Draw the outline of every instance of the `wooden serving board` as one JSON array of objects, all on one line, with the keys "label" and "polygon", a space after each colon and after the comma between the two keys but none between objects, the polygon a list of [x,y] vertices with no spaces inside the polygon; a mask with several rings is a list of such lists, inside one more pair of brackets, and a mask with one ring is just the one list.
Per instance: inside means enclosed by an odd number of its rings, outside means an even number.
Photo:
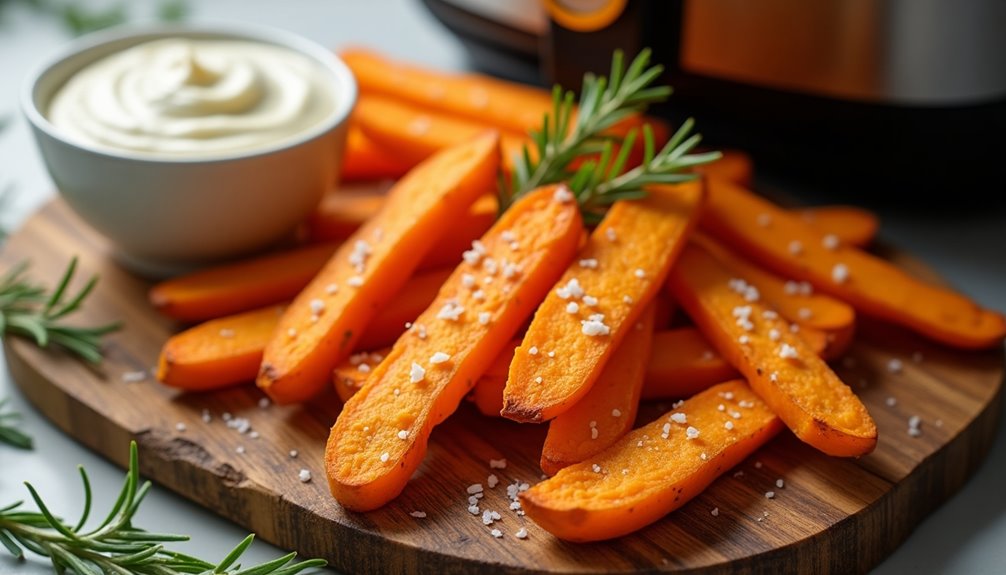
[{"label": "wooden serving board", "polygon": [[[428,457],[400,498],[383,509],[367,514],[346,513],[329,495],[322,466],[324,444],[341,405],[332,393],[306,406],[260,406],[261,393],[252,386],[205,394],[186,394],[159,385],[150,378],[134,384],[124,381],[123,374],[151,370],[163,341],[180,326],[159,316],[145,303],[148,284],[115,266],[103,241],[85,226],[59,200],[48,205],[11,238],[0,256],[3,267],[30,257],[35,277],[53,284],[73,254],[80,255],[82,277],[97,272],[102,278],[79,320],[85,322],[125,321],[124,329],[108,338],[107,360],[97,369],[58,353],[41,351],[19,339],[8,338],[4,347],[11,372],[25,395],[60,428],[87,446],[125,467],[130,438],[139,441],[143,474],[281,546],[328,559],[335,568],[346,573],[524,573],[633,573],[647,571],[706,573],[785,572],[841,573],[865,571],[889,554],[923,518],[963,484],[985,456],[993,440],[1000,409],[1004,365],[1002,350],[971,354],[947,350],[890,327],[863,323],[849,360],[836,369],[859,392],[879,426],[880,441],[875,453],[858,460],[828,458],[784,433],[677,512],[638,533],[612,542],[588,545],[563,543],[510,510],[505,488],[516,481],[533,483],[541,479],[537,463],[545,429],[481,417],[467,404],[433,433]],[[487,486],[480,508],[500,511],[502,519],[489,528],[468,512],[466,487],[476,482]],[[247,419],[257,438],[224,425],[223,413]],[[921,416],[921,437],[908,435],[908,418]],[[886,367],[891,358],[902,359],[904,371],[893,375]],[[490,469],[489,459],[507,459],[506,469]],[[305,484],[297,479],[301,469],[309,469],[314,479]],[[919,273],[926,272],[901,255],[894,258]],[[498,475],[499,486],[488,489],[489,473]],[[514,536],[521,526],[530,533],[524,541]],[[492,527],[503,531],[502,539],[490,535]],[[424,519],[409,515],[413,510],[426,512]]]}]

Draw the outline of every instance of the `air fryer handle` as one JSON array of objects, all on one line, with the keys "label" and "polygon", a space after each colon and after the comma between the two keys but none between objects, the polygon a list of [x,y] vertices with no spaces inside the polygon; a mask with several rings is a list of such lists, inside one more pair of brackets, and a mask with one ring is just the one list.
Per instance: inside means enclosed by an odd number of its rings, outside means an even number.
[{"label": "air fryer handle", "polygon": [[[540,50],[541,68],[544,80],[551,85],[557,84],[578,90],[585,72],[606,73],[610,68],[612,52],[616,49],[621,49],[629,60],[648,46],[653,52],[653,62],[663,64],[672,75],[677,67],[681,30],[681,6],[684,0],[628,0],[621,14],[607,26],[592,31],[575,31],[558,23],[550,10],[549,29],[542,39]],[[561,5],[564,0],[554,0]]]}]

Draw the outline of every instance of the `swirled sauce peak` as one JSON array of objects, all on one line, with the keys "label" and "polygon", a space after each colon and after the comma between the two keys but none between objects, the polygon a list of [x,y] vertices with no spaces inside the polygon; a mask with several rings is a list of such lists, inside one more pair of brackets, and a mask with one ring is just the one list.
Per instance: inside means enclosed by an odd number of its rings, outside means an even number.
[{"label": "swirled sauce peak", "polygon": [[137,45],[94,62],[77,72],[53,97],[47,118],[73,138],[97,146],[160,156],[182,156],[217,155],[275,145],[320,124],[334,112],[335,96],[332,78],[318,62],[281,46],[241,40],[198,40],[181,38],[159,40]]}]

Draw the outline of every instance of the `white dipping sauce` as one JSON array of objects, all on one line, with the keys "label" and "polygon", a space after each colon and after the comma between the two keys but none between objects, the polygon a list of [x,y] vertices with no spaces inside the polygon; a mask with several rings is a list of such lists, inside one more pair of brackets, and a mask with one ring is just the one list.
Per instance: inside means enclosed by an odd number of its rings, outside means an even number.
[{"label": "white dipping sauce", "polygon": [[191,157],[265,148],[291,138],[325,121],[335,110],[334,82],[326,69],[310,58],[282,46],[239,40],[201,40],[174,38],[143,43],[97,61],[76,72],[52,98],[47,117],[53,124],[77,140],[97,146],[157,156]]}]

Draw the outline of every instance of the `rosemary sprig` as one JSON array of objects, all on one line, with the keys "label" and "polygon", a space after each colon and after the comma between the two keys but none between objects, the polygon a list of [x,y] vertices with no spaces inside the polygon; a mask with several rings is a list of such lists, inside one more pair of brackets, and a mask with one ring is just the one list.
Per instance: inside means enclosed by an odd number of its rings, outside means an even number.
[{"label": "rosemary sprig", "polygon": [[85,327],[71,326],[64,323],[65,318],[78,310],[98,281],[94,275],[78,293],[69,298],[67,290],[77,268],[77,260],[74,256],[55,289],[50,295],[44,287],[30,282],[24,275],[28,267],[27,262],[21,262],[6,273],[0,280],[0,333],[17,335],[31,339],[40,347],[46,348],[51,344],[57,345],[90,362],[97,363],[101,361],[101,337],[120,328],[119,322],[96,327]]},{"label": "rosemary sprig", "polygon": [[88,476],[83,467],[79,468],[84,490],[84,506],[81,518],[73,526],[57,518],[45,504],[33,486],[25,483],[40,512],[21,511],[19,502],[0,508],[0,543],[16,557],[23,558],[25,550],[49,558],[56,573],[71,571],[79,575],[103,574],[128,575],[228,574],[237,575],[294,575],[306,569],[325,566],[326,562],[320,558],[294,563],[295,552],[253,567],[242,568],[236,562],[252,542],[254,535],[247,536],[222,560],[216,564],[184,554],[165,549],[163,543],[189,540],[188,536],[147,532],[132,525],[132,521],[150,487],[149,481],[140,484],[136,442],[132,442],[130,448],[130,462],[124,485],[114,505],[104,520],[90,531],[83,530],[91,511],[92,495]]},{"label": "rosemary sprig", "polygon": [[33,439],[12,425],[20,419],[20,414],[12,411],[3,411],[8,399],[6,398],[0,398],[0,443],[5,443],[14,447],[27,450],[33,449]]},{"label": "rosemary sprig", "polygon": [[[578,105],[574,105],[575,94],[558,86],[554,87],[552,113],[544,115],[542,128],[531,133],[534,150],[526,148],[514,160],[513,175],[509,184],[501,183],[501,212],[523,195],[539,186],[566,181],[577,198],[586,219],[596,221],[611,203],[624,199],[633,199],[645,196],[644,186],[657,183],[676,183],[695,179],[695,175],[683,171],[690,167],[714,161],[721,156],[718,152],[689,154],[702,140],[698,134],[690,135],[694,122],[690,119],[683,124],[663,148],[656,152],[652,131],[647,124],[643,126],[644,153],[643,164],[622,173],[639,132],[632,128],[623,140],[604,131],[632,115],[643,113],[650,104],[666,100],[672,91],[669,86],[653,85],[664,69],[659,65],[649,66],[650,51],[645,49],[625,68],[621,50],[614,53],[609,77],[585,74]],[[584,160],[575,170],[571,167],[576,159]],[[621,144],[618,154],[614,152],[616,142]],[[573,110],[578,113],[573,123]]]}]

